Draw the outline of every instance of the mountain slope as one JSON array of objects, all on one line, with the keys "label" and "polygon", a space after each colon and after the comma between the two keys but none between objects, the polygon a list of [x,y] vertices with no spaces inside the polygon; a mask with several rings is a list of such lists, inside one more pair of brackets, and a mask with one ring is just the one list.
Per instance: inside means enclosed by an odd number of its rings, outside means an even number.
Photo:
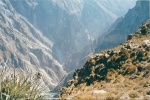
[{"label": "mountain slope", "polygon": [[[130,9],[127,14],[123,17],[123,16],[117,19],[113,25],[112,25],[110,29],[106,30],[108,31],[106,32],[97,39],[93,41],[90,45],[86,46],[82,51],[74,53],[75,54],[70,55],[66,61],[63,65],[64,67],[65,65],[65,70],[69,71],[70,70],[74,70],[76,68],[81,68],[86,62],[89,56],[93,54],[93,52],[99,52],[107,48],[111,48],[121,43],[125,42],[126,36],[131,33],[135,32],[138,27],[145,21],[149,18],[149,12],[148,14],[149,9],[149,5],[148,1],[138,1],[138,2],[134,8]],[[132,28],[129,27],[129,30],[128,27],[129,26],[131,26]],[[115,37],[112,36],[116,35],[115,36]],[[132,17],[131,15],[132,13]],[[120,30],[119,28],[120,26]],[[122,30],[124,31],[121,31]],[[116,34],[117,33],[119,34]],[[121,38],[118,38],[119,37]],[[118,40],[119,39],[121,40]]]},{"label": "mountain slope", "polygon": [[[110,29],[108,27],[108,30],[104,33],[97,38],[99,39],[95,39],[92,43],[85,47],[82,51],[76,52],[76,53],[71,55],[66,61],[63,66],[67,66],[65,67],[68,71],[68,69],[81,68],[86,61],[89,55],[90,55],[94,52],[99,52],[108,48],[111,48],[120,44],[120,43],[124,43],[126,40],[127,35],[131,34],[129,33],[134,33],[141,24],[142,26],[142,23],[149,19],[149,1],[138,1],[136,5],[136,6],[129,10],[125,16],[123,18],[123,16],[117,19],[113,25],[112,25]],[[71,66],[73,67],[70,67]]]},{"label": "mountain slope", "polygon": [[73,75],[74,79],[73,80],[69,80],[66,88],[62,88],[61,97],[62,98],[73,99],[78,100],[82,99],[87,99],[87,98],[92,100],[99,99],[115,99],[113,100],[120,99],[124,100],[129,99],[142,99],[140,100],[146,99],[150,99],[150,92],[149,88],[150,82],[150,20],[146,21],[141,27],[140,26],[136,33],[128,36],[127,38],[128,40],[123,44],[116,47],[115,48],[103,51],[98,54],[96,54],[92,55],[81,69],[77,69]]},{"label": "mountain slope", "polygon": [[[10,1],[12,5],[18,13],[25,17],[28,20],[47,37],[51,40],[52,40],[54,44],[53,48],[54,54],[61,64],[65,61],[68,56],[73,53],[82,50],[85,46],[91,42],[88,37],[96,38],[98,36],[105,31],[105,28],[109,27],[115,20],[117,17],[122,15],[126,13],[128,9],[134,6],[135,1],[131,2],[124,2],[126,3],[119,1],[105,0],[10,0]],[[114,7],[111,9],[108,6]],[[111,1],[111,3],[107,2]],[[121,5],[123,6],[118,6]]]},{"label": "mountain slope", "polygon": [[136,6],[132,9],[130,9],[126,15],[125,15],[123,19],[118,22],[117,26],[112,29],[113,30],[108,33],[107,34],[104,38],[104,39],[101,37],[99,37],[97,44],[98,44],[96,50],[96,52],[100,52],[98,51],[106,49],[109,48],[111,48],[120,44],[121,43],[125,42],[126,40],[127,35],[131,34],[129,33],[134,33],[140,25],[144,22],[149,19],[149,12],[150,12],[149,8],[150,6],[149,1],[147,1],[139,0],[138,2],[137,0]]},{"label": "mountain slope", "polygon": [[38,72],[42,74],[43,76],[44,81],[46,82],[48,86],[52,88],[52,87],[56,86],[59,81],[63,76],[66,72],[62,69],[62,67],[58,62],[58,61],[53,58],[52,54],[52,50],[53,42],[52,42],[43,36],[41,32],[39,31],[30,23],[24,18],[15,11],[11,5],[9,1],[3,0],[4,1],[0,1],[0,11],[1,9],[0,16],[0,58],[2,63],[6,62],[7,66],[13,66],[19,69],[24,70],[24,72],[29,72],[33,73],[33,74]]}]

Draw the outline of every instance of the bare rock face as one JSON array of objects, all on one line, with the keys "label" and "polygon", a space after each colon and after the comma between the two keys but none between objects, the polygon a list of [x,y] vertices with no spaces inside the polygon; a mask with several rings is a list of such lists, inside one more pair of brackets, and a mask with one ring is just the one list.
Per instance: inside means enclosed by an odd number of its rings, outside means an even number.
[{"label": "bare rock face", "polygon": [[6,0],[7,1],[3,0],[5,1],[0,1],[0,11],[1,9],[0,16],[0,56],[1,62],[6,62],[8,66],[13,66],[19,69],[23,69],[25,71],[29,71],[33,73],[35,73],[39,72],[42,74],[43,78],[49,87],[51,87],[51,88],[57,85],[58,81],[64,76],[66,72],[62,69],[62,67],[58,62],[52,55],[52,50],[53,42],[44,37],[39,30],[38,30],[30,23],[23,17],[17,13],[13,7],[11,6],[10,2]]}]

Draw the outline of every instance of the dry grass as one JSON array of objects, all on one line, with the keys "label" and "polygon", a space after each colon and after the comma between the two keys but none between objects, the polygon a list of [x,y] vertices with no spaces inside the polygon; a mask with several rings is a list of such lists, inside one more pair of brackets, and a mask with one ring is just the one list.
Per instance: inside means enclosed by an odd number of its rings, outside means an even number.
[{"label": "dry grass", "polygon": [[[68,100],[70,99],[79,100],[102,100],[100,99],[105,100],[119,100],[122,95],[122,94],[127,93],[130,98],[132,99],[137,98],[141,98],[145,97],[143,93],[145,89],[147,89],[150,87],[147,87],[150,82],[150,77],[146,78],[141,77],[137,78],[134,80],[129,79],[129,77],[124,77],[121,75],[119,75],[118,78],[115,79],[120,80],[115,83],[112,82],[115,80],[113,80],[110,82],[109,83],[105,82],[94,82],[92,85],[88,86],[87,86],[83,84],[74,88],[72,92],[73,92],[73,93],[67,96]],[[108,91],[104,94],[99,93],[97,94],[93,94],[90,92],[96,89],[97,90],[103,90]],[[145,87],[142,86],[145,85]],[[101,84],[104,83],[106,84]]]}]

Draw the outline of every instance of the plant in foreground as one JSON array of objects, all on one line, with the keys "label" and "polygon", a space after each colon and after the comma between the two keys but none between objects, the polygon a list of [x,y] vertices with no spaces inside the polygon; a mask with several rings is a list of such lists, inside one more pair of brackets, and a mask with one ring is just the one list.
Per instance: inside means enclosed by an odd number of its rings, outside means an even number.
[{"label": "plant in foreground", "polygon": [[33,76],[27,76],[24,74],[20,74],[16,73],[15,68],[13,68],[13,73],[9,73],[11,72],[11,68],[10,67],[6,68],[7,67],[1,67],[0,70],[0,100],[15,100],[26,99],[30,100],[32,99],[36,100],[40,100],[44,99],[44,95],[42,95],[42,92],[43,88],[41,84],[39,84],[40,80],[40,79],[37,78],[39,77]]}]

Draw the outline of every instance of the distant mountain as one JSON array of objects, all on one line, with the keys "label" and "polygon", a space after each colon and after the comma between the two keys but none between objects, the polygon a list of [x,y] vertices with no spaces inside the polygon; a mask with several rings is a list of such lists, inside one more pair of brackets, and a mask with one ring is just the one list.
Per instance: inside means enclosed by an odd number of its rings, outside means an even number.
[{"label": "distant mountain", "polygon": [[38,29],[42,32],[42,34],[48,38],[53,41],[54,45],[53,46],[54,55],[59,61],[62,65],[66,59],[71,54],[75,52],[81,51],[85,46],[91,42],[91,40],[96,38],[110,27],[110,25],[114,22],[116,18],[125,14],[128,10],[130,8],[134,6],[135,2],[134,0],[130,2],[125,1],[113,0],[10,0],[11,3],[17,12],[23,16],[29,21]]},{"label": "distant mountain", "polygon": [[15,11],[15,10],[12,6],[9,1],[5,0],[1,1],[0,2],[0,64],[5,65],[3,64],[7,64],[7,66],[12,66],[17,67],[15,68],[25,71],[23,72],[28,72],[34,74],[38,73],[38,72],[42,74],[44,80],[49,87],[52,88],[57,85],[59,81],[66,73],[63,69],[61,65],[59,63],[52,55],[52,50],[53,42],[44,37],[40,31],[38,30],[30,23],[23,17]]},{"label": "distant mountain", "polygon": [[147,1],[139,0],[138,2],[137,0],[136,6],[132,9],[130,9],[126,15],[118,22],[118,20],[116,21],[117,25],[114,27],[110,29],[113,31],[108,32],[106,36],[105,35],[104,39],[101,37],[100,36],[97,42],[97,46],[98,45],[96,49],[96,52],[98,52],[105,49],[110,48],[111,48],[120,44],[121,43],[125,42],[127,38],[126,39],[127,35],[128,35],[135,32],[141,24],[150,18],[149,12],[150,12],[149,6],[150,7],[149,1]]}]

